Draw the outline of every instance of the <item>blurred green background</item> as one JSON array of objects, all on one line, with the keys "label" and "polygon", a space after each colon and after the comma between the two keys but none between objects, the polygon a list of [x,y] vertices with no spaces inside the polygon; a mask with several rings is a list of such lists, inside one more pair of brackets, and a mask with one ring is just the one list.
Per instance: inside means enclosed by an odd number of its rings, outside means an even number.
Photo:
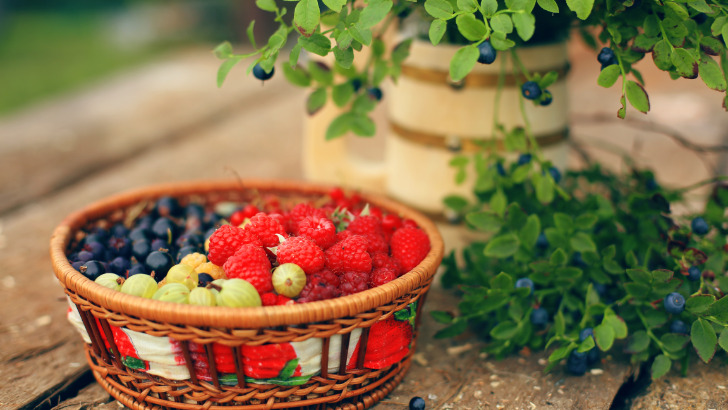
[{"label": "blurred green background", "polygon": [[202,0],[195,1],[85,0],[54,1],[50,0],[0,0],[0,116],[7,115],[46,99],[87,85],[127,68],[147,62],[186,47],[211,47],[223,40],[244,41],[244,32],[249,20],[256,18],[257,12],[253,1]]}]

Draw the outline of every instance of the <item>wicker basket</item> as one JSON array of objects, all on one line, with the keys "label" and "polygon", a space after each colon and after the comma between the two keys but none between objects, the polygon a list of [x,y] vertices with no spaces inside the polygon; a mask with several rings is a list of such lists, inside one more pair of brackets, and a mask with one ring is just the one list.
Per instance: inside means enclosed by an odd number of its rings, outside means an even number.
[{"label": "wicker basket", "polygon": [[[323,198],[330,187],[283,181],[201,181],[152,187],[118,195],[102,200],[68,216],[55,230],[50,243],[53,268],[69,299],[69,318],[75,318],[77,326],[84,339],[87,358],[96,379],[118,401],[133,409],[172,408],[241,409],[318,408],[367,409],[385,396],[403,379],[413,354],[419,319],[426,295],[443,253],[443,242],[434,224],[420,213],[380,196],[364,195],[366,201],[384,210],[414,220],[429,236],[432,250],[416,268],[391,282],[350,296],[304,304],[251,308],[204,307],[159,302],[124,294],[98,285],[72,268],[66,256],[69,247],[80,230],[100,221],[120,221],[161,196],[174,196],[184,203],[190,201],[212,204],[222,201],[248,201],[262,194],[273,194],[290,201]],[[309,374],[288,382],[251,380],[246,374],[246,351],[262,349],[308,351],[305,359]],[[126,354],[129,347],[122,339],[126,337],[176,346],[175,362],[163,364],[182,376],[170,377],[168,372],[156,372],[152,364],[140,366]],[[395,355],[372,362],[369,358],[374,346],[390,340],[390,335],[377,331],[378,326],[408,312],[413,331],[410,344]],[[200,363],[204,364],[206,377],[200,377]],[[163,356],[157,351],[154,361]]]}]

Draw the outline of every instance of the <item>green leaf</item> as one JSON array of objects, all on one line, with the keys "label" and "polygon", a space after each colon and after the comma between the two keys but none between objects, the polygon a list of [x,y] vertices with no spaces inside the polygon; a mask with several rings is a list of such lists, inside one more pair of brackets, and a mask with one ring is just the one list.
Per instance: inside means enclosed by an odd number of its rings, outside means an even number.
[{"label": "green leaf", "polygon": [[462,196],[456,195],[447,195],[443,200],[443,204],[447,207],[457,212],[462,212],[468,205],[468,200]]},{"label": "green leaf", "polygon": [[231,43],[226,41],[220,44],[213,49],[213,54],[219,59],[225,60],[229,58],[233,57],[233,49]]},{"label": "green leaf", "polygon": [[457,0],[457,5],[459,10],[464,11],[471,13],[476,11],[478,4],[477,0]]},{"label": "green leaf", "polygon": [[424,5],[426,12],[436,19],[444,19],[446,20],[452,18],[454,11],[452,4],[446,0],[426,0]]},{"label": "green leaf", "polygon": [[550,257],[550,263],[555,266],[561,266],[565,264],[568,259],[566,253],[563,249],[559,248],[554,251]]},{"label": "green leaf", "polygon": [[537,200],[543,204],[547,204],[551,203],[554,199],[555,195],[554,188],[554,182],[552,178],[545,177],[538,173],[535,173],[533,177],[533,182],[535,187]]},{"label": "green leaf", "polygon": [[624,283],[624,287],[627,293],[631,296],[639,298],[642,298],[648,295],[650,291],[650,287],[644,284],[637,283],[633,282]]},{"label": "green leaf", "polygon": [[726,79],[724,73],[716,61],[712,58],[706,55],[702,55],[699,64],[699,74],[704,83],[710,88],[717,91],[726,91]]},{"label": "green leaf", "polygon": [[332,87],[332,99],[338,107],[342,107],[347,104],[353,95],[354,91],[353,85],[349,82],[345,82]]},{"label": "green leaf", "polygon": [[672,361],[668,357],[663,354],[659,354],[661,355],[656,356],[651,367],[651,378],[654,380],[658,379],[666,374],[670,369],[672,365]]},{"label": "green leaf", "polygon": [[502,217],[496,214],[491,212],[482,211],[480,212],[474,212],[470,213],[465,216],[466,221],[473,225],[475,227],[481,230],[488,232],[498,232],[505,223]]},{"label": "green leaf", "polygon": [[717,342],[717,336],[710,322],[702,318],[699,318],[693,322],[691,329],[691,341],[701,359],[706,363],[710,361],[715,353]]},{"label": "green leaf", "polygon": [[486,17],[490,17],[494,15],[496,13],[498,8],[498,4],[497,0],[481,0],[481,8],[483,12]]},{"label": "green leaf", "polygon": [[680,20],[685,20],[689,19],[689,14],[686,7],[673,1],[666,1],[665,3],[666,9],[669,13],[675,17]]},{"label": "green leaf", "polygon": [[709,14],[713,13],[713,9],[707,4],[705,0],[694,0],[688,2],[688,6],[700,12],[704,13]]},{"label": "green leaf", "polygon": [[236,58],[231,58],[224,61],[220,66],[217,73],[217,86],[220,87],[222,86],[226,78],[233,66],[237,64],[240,60]]},{"label": "green leaf", "polygon": [[354,114],[350,112],[346,112],[341,114],[332,121],[327,129],[325,140],[331,140],[342,136],[351,129],[351,125],[353,121]]},{"label": "green leaf", "polygon": [[262,10],[271,12],[275,12],[277,10],[277,6],[275,0],[256,0],[255,2],[257,7]]},{"label": "green leaf", "polygon": [[626,92],[627,98],[631,105],[635,108],[641,112],[646,113],[650,110],[650,104],[648,96],[646,92],[642,86],[636,82],[629,79],[626,84]]},{"label": "green leaf", "polygon": [[598,77],[597,82],[599,86],[606,88],[612,87],[620,76],[621,72],[619,65],[615,64],[606,67],[601,71]]},{"label": "green leaf", "polygon": [[443,311],[431,311],[430,314],[433,319],[437,322],[443,324],[449,324],[453,323],[454,319],[451,313]]},{"label": "green leaf", "polygon": [[346,4],[347,0],[323,0],[323,3],[330,9],[335,13],[339,13],[344,5]]},{"label": "green leaf", "polygon": [[538,82],[538,83],[541,89],[544,89],[555,83],[558,79],[558,72],[554,71],[548,71]]},{"label": "green leaf", "polygon": [[292,47],[290,52],[289,55],[289,62],[290,67],[295,67],[297,66],[300,55],[301,49],[302,51],[302,47],[301,45],[297,43]]},{"label": "green leaf", "polygon": [[467,321],[462,320],[461,322],[456,320],[453,324],[443,329],[442,329],[435,333],[434,338],[438,339],[451,338],[459,335],[463,333],[467,328]]},{"label": "green leaf", "polygon": [[561,233],[566,234],[570,234],[573,229],[573,221],[572,217],[564,213],[558,212],[553,215],[553,217],[555,226]]},{"label": "green leaf", "polygon": [[253,48],[257,50],[258,47],[257,47],[255,39],[254,32],[255,20],[251,20],[251,21],[246,30],[246,33],[248,37]]},{"label": "green leaf", "polygon": [[315,90],[308,96],[306,104],[306,108],[309,115],[312,115],[319,111],[325,104],[327,100],[327,95],[326,88],[319,88]]},{"label": "green leaf", "polygon": [[557,349],[552,352],[548,359],[548,361],[553,363],[558,362],[567,357],[573,348],[573,346],[569,345],[565,346],[563,346]]},{"label": "green leaf", "polygon": [[711,305],[704,315],[713,316],[717,319],[723,322],[728,322],[728,297],[724,296]]},{"label": "green leaf", "polygon": [[559,9],[557,3],[553,0],[537,0],[538,5],[543,9],[552,13],[559,13]]},{"label": "green leaf", "polygon": [[358,23],[360,27],[368,29],[373,27],[384,19],[392,8],[393,4],[392,0],[370,0],[362,11],[360,15]]},{"label": "green leaf", "polygon": [[676,353],[682,351],[690,340],[690,336],[682,334],[670,333],[665,333],[660,339],[663,346],[668,352]]},{"label": "green leaf", "polygon": [[528,13],[516,13],[512,15],[513,23],[519,36],[522,40],[527,41],[533,36],[535,29],[535,18],[532,14]]},{"label": "green leaf", "polygon": [[352,48],[348,48],[342,49],[338,47],[334,47],[333,51],[335,58],[336,63],[343,68],[348,69],[353,66],[354,57],[354,53]]},{"label": "green leaf", "polygon": [[646,284],[650,284],[652,280],[652,275],[646,271],[642,269],[635,269],[631,268],[626,270],[627,275],[635,282],[640,283]]},{"label": "green leaf", "polygon": [[287,362],[285,366],[281,370],[278,376],[282,379],[288,379],[292,377],[295,371],[298,366],[299,360],[299,358],[295,358]]},{"label": "green leaf", "polygon": [[654,45],[652,53],[653,61],[656,67],[661,70],[666,71],[670,69],[673,65],[671,57],[672,55],[672,49],[670,45],[665,39],[659,41]]},{"label": "green leaf", "polygon": [[368,46],[372,44],[373,35],[371,29],[362,28],[357,23],[349,27],[348,31],[355,40],[364,45]]},{"label": "green leaf", "polygon": [[594,5],[594,0],[566,0],[567,5],[570,10],[574,11],[579,19],[584,20],[589,16],[591,12]]},{"label": "green leaf", "polygon": [[497,31],[492,33],[490,38],[491,44],[496,50],[503,51],[507,50],[515,46],[515,42],[507,38],[506,33]]},{"label": "green leaf", "polygon": [[513,30],[513,24],[511,18],[508,14],[499,14],[492,17],[490,21],[490,25],[493,30],[497,32],[507,33],[511,33]]},{"label": "green leaf", "polygon": [[503,191],[499,189],[491,198],[489,202],[489,205],[492,211],[496,213],[501,216],[505,216],[506,207],[507,203],[507,199]]},{"label": "green leaf", "polygon": [[373,137],[376,132],[376,125],[371,118],[364,114],[360,114],[354,116],[351,123],[351,131],[355,134],[359,136],[366,137]]},{"label": "green leaf", "polygon": [[439,44],[439,43],[446,31],[447,27],[447,21],[439,19],[432,20],[429,30],[429,38],[432,44],[435,45]]},{"label": "green leaf", "polygon": [[640,330],[633,333],[627,345],[626,351],[633,354],[638,353],[644,351],[649,347],[651,339],[644,330]]},{"label": "green leaf", "polygon": [[728,352],[728,328],[724,328],[721,333],[718,342],[721,347],[727,352]]},{"label": "green leaf", "polygon": [[616,315],[611,309],[607,309],[604,315],[603,323],[606,323],[610,325],[614,331],[615,339],[621,339],[626,338],[628,334],[628,330],[627,326],[625,322],[621,317]]},{"label": "green leaf", "polygon": [[295,8],[293,21],[299,32],[305,37],[309,37],[315,32],[320,20],[320,11],[318,3],[318,0],[299,0],[299,1]]},{"label": "green leaf", "polygon": [[318,83],[323,86],[328,86],[333,83],[334,75],[333,71],[327,66],[323,63],[310,60],[309,63],[309,72],[312,79]]},{"label": "green leaf", "polygon": [[528,0],[505,0],[506,7],[511,10],[516,11],[525,10],[528,4]]},{"label": "green leaf", "polygon": [[450,64],[450,76],[453,81],[461,81],[474,67],[479,56],[479,52],[476,46],[466,46],[459,49],[452,58]]},{"label": "green leaf", "polygon": [[698,62],[694,55],[687,50],[682,48],[675,48],[671,55],[671,62],[675,67],[677,72],[681,77],[688,78],[697,78],[699,71],[699,67]]},{"label": "green leaf", "polygon": [[331,42],[329,38],[321,34],[317,33],[306,37],[299,37],[298,42],[304,49],[314,54],[322,56],[326,56],[329,52],[331,48]]},{"label": "green leaf", "polygon": [[598,221],[598,217],[593,214],[588,213],[577,216],[574,221],[574,226],[578,229],[588,230],[593,228],[597,221]]},{"label": "green leaf", "polygon": [[513,280],[509,274],[502,272],[490,279],[490,285],[491,289],[510,291],[514,288],[514,284]]},{"label": "green leaf", "polygon": [[571,247],[575,250],[581,252],[586,252],[591,251],[596,252],[596,246],[593,241],[590,235],[583,232],[577,232],[571,237],[569,242]]},{"label": "green leaf", "polygon": [[503,321],[499,323],[495,327],[490,330],[490,336],[498,340],[507,340],[511,339],[516,336],[520,329],[518,325],[514,322],[509,320],[507,321]]},{"label": "green leaf", "polygon": [[594,348],[595,347],[595,343],[594,339],[595,338],[589,337],[585,339],[579,344],[577,351],[581,353],[587,352]]},{"label": "green leaf", "polygon": [[525,226],[524,224],[519,233],[519,239],[521,243],[527,249],[532,249],[535,245],[541,230],[540,218],[536,214],[532,214],[528,216]]},{"label": "green leaf", "polygon": [[696,315],[705,312],[716,300],[714,296],[710,295],[695,295],[697,296],[692,296],[687,299],[685,307],[688,311]]},{"label": "green leaf", "polygon": [[603,351],[608,351],[612,346],[615,338],[614,329],[609,324],[603,323],[594,328],[594,334],[598,347]]},{"label": "green leaf", "polygon": [[308,73],[304,69],[299,66],[295,67],[295,68],[288,64],[283,63],[282,66],[284,75],[289,82],[295,85],[303,87],[308,87],[311,83],[311,79]]},{"label": "green leaf", "polygon": [[485,36],[486,32],[485,24],[481,21],[476,19],[473,14],[461,14],[456,19],[456,24],[460,33],[467,39],[471,41],[477,41],[481,39]]},{"label": "green leaf", "polygon": [[489,257],[500,258],[505,258],[511,256],[516,253],[520,245],[518,237],[512,233],[501,235],[489,240],[484,250],[484,255]]},{"label": "green leaf", "polygon": [[562,311],[560,310],[559,309],[554,317],[554,331],[556,335],[563,335],[565,331],[566,324],[565,323],[565,319]]}]

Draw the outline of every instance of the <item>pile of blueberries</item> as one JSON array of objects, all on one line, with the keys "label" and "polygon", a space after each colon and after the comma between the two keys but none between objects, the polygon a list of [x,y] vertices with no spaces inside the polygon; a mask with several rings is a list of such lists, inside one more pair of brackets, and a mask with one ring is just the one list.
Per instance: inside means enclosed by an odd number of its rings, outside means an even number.
[{"label": "pile of blueberries", "polygon": [[192,203],[182,207],[176,198],[166,196],[158,199],[149,213],[136,219],[131,229],[120,222],[107,227],[95,226],[76,244],[72,248],[68,258],[73,267],[93,281],[103,273],[114,273],[125,278],[137,274],[151,274],[158,282],[166,276],[168,270],[186,255],[197,252],[204,253],[204,243],[219,225],[222,219],[220,215],[197,204]]}]

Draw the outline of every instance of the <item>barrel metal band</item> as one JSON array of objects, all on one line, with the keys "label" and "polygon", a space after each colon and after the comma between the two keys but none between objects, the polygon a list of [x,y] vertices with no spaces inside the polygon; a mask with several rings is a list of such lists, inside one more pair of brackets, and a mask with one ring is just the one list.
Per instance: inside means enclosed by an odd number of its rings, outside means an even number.
[{"label": "barrel metal band", "polygon": [[[439,84],[447,84],[453,88],[458,89],[465,87],[472,87],[483,88],[494,87],[498,86],[500,74],[494,73],[469,73],[463,80],[456,82],[452,81],[447,71],[442,71],[428,68],[424,68],[403,64],[401,67],[401,75],[423,82]],[[518,82],[516,82],[516,75],[510,73],[504,75],[504,85],[511,87],[521,84],[527,81],[526,77],[520,73],[518,76]],[[537,70],[544,73],[556,70],[559,79],[564,78],[571,68],[568,63],[563,66],[551,69]]]},{"label": "barrel metal band", "polygon": [[[478,152],[494,147],[500,151],[504,151],[504,144],[502,139],[494,140],[490,137],[462,138],[452,135],[445,135],[410,129],[390,120],[390,130],[400,138],[407,141],[420,145],[428,146],[446,150],[457,153],[463,152],[468,153]],[[535,139],[539,147],[547,147],[567,140],[568,136],[568,129],[564,129],[550,134],[536,136]]]}]

